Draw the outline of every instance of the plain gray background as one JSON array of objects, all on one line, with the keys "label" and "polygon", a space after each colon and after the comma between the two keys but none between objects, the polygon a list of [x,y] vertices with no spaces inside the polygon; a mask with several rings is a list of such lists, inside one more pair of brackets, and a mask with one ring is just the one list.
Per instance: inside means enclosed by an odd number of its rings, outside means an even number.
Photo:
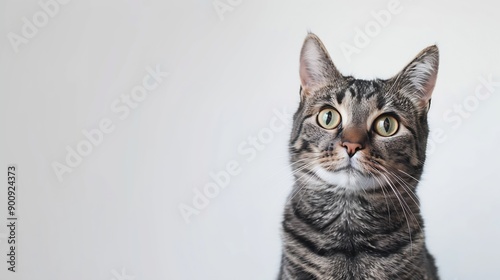
[{"label": "plain gray background", "polygon": [[[497,82],[486,92],[481,79],[500,81],[500,47],[498,5],[495,1],[399,1],[398,11],[382,24],[375,17],[395,1],[250,1],[222,0],[214,3],[229,5],[224,13],[218,13],[212,0],[172,1],[69,1],[43,23],[39,1],[1,1],[0,39],[0,167],[4,175],[8,164],[18,164],[18,259],[16,275],[7,271],[6,187],[0,189],[0,279],[137,279],[274,279],[279,269],[281,213],[292,183],[287,157],[288,127],[274,131],[271,126],[277,111],[294,112],[299,102],[298,57],[303,40],[309,29],[322,39],[340,71],[361,78],[388,78],[400,71],[422,48],[437,43],[441,52],[441,62],[429,120],[433,136],[423,179],[419,187],[429,248],[436,257],[442,279],[497,279],[500,254],[500,235],[498,167],[500,129],[497,122],[500,103],[500,86]],[[196,190],[200,191],[213,180],[209,173],[223,171],[230,162],[239,164],[239,173],[209,201],[208,205],[186,223],[179,211],[179,205],[191,205]],[[54,161],[64,164],[68,146],[73,149],[86,139],[81,130],[93,130],[107,118],[114,126],[81,162],[58,180],[53,168]],[[157,65],[170,74],[123,119],[111,108],[123,95],[128,96]],[[15,48],[10,40],[13,32],[21,37],[25,17],[32,23],[34,14],[43,25]],[[372,29],[369,41],[350,57],[341,49],[348,44],[354,46],[358,30]],[[251,138],[260,136],[267,140],[252,156],[241,151],[249,148]]]}]

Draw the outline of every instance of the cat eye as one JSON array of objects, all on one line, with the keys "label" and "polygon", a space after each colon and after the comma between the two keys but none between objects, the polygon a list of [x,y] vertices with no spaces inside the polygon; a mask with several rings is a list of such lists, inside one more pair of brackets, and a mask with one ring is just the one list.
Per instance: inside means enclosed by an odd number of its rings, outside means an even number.
[{"label": "cat eye", "polygon": [[396,118],[390,115],[382,115],[377,118],[374,123],[374,128],[373,128],[376,133],[382,136],[387,137],[394,135],[398,130],[399,126],[399,124]]},{"label": "cat eye", "polygon": [[332,108],[327,108],[320,111],[317,117],[317,121],[320,126],[326,129],[333,129],[337,127],[340,123],[341,121],[341,117],[337,110],[336,110]]}]

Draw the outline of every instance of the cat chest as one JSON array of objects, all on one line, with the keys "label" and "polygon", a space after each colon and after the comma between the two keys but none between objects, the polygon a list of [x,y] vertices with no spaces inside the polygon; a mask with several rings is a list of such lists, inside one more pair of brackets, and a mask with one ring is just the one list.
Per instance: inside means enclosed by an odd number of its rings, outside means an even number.
[{"label": "cat chest", "polygon": [[412,234],[415,242],[419,237],[419,232],[409,232],[404,222],[397,220],[388,220],[377,216],[365,209],[351,205],[342,205],[342,208],[331,209],[314,213],[309,213],[308,220],[303,220],[299,217],[296,223],[289,224],[287,227],[292,234],[293,238],[298,240],[301,245],[311,252],[319,256],[332,257],[338,256],[350,259],[366,256],[388,256],[398,253],[412,242]]}]

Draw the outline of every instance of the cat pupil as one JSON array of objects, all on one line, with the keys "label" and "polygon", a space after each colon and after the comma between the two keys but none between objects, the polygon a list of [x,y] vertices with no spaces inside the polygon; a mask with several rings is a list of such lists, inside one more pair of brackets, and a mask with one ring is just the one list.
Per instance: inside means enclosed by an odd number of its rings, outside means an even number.
[{"label": "cat pupil", "polygon": [[330,124],[330,123],[332,119],[332,112],[328,112],[325,116],[326,120],[325,118],[325,124]]},{"label": "cat pupil", "polygon": [[390,122],[388,118],[385,118],[384,123],[383,125],[386,132],[389,132],[390,124]]}]

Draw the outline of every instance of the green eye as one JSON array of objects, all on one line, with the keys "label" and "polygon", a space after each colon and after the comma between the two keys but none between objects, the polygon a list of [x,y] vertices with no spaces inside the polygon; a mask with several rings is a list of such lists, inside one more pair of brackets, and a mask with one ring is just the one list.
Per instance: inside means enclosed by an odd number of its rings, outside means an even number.
[{"label": "green eye", "polygon": [[399,126],[399,124],[397,120],[393,116],[387,115],[382,115],[377,118],[374,123],[374,129],[376,133],[382,136],[387,137],[394,135],[398,130]]},{"label": "green eye", "polygon": [[339,113],[335,109],[331,108],[327,108],[320,111],[317,117],[317,121],[320,126],[326,129],[333,129],[337,127],[340,123],[341,121],[341,117]]}]

